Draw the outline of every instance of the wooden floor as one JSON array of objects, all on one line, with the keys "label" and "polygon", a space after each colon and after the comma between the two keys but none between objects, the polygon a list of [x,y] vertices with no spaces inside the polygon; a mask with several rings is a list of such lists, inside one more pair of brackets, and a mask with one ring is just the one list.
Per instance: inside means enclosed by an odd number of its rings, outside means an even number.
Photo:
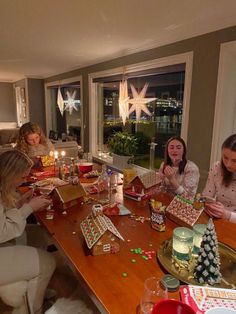
[{"label": "wooden floor", "polygon": [[57,294],[57,298],[63,298],[61,297],[81,300],[88,306],[86,307],[90,308],[93,312],[95,314],[99,314],[100,312],[98,310],[89,298],[88,296],[82,287],[81,287],[73,273],[66,264],[58,251],[53,253],[57,261],[57,268],[53,276],[49,285],[49,288],[56,290]]},{"label": "wooden floor", "polygon": [[[48,287],[57,291],[57,298],[68,298],[74,300],[82,300],[86,305],[90,309],[91,309],[94,314],[98,314],[100,313],[97,309],[81,286],[79,284],[73,273],[66,264],[61,256],[58,251],[51,253],[55,256],[57,263],[57,267]],[[12,308],[3,304],[0,298],[0,314],[12,314]],[[51,302],[46,302],[45,310],[50,306]]]}]

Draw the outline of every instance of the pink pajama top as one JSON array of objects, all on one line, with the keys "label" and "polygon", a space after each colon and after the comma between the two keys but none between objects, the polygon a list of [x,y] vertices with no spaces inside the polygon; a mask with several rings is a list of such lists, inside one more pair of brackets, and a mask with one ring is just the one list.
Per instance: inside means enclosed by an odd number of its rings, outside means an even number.
[{"label": "pink pajama top", "polygon": [[226,187],[222,182],[223,177],[222,175],[221,168],[221,164],[218,160],[213,166],[209,172],[207,182],[202,194],[204,196],[216,197],[216,200],[222,203],[225,207],[225,209],[231,211],[231,216],[229,220],[230,221],[236,223],[236,174],[234,174],[233,181]]}]

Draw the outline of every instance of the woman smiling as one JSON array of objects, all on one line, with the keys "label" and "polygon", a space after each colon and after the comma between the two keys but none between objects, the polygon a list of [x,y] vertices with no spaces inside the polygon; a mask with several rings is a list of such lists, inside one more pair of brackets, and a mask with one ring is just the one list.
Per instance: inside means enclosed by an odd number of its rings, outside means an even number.
[{"label": "woman smiling", "polygon": [[168,192],[175,194],[183,194],[187,197],[192,198],[196,193],[198,185],[199,179],[199,170],[196,164],[186,158],[186,145],[183,139],[179,137],[171,137],[167,142],[165,150],[164,162],[161,164],[160,171],[163,181],[164,186],[166,187]]}]

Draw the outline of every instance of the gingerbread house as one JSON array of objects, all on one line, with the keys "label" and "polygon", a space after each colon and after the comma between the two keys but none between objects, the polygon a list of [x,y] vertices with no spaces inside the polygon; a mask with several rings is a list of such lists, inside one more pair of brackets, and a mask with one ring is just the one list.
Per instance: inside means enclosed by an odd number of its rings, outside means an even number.
[{"label": "gingerbread house", "polygon": [[118,231],[109,218],[102,214],[96,215],[92,213],[81,222],[80,226],[87,245],[91,251],[92,255],[97,255],[111,253],[115,253],[119,251],[120,247],[120,240],[124,240],[120,233]]},{"label": "gingerbread house", "polygon": [[63,211],[69,208],[79,204],[85,199],[83,198],[86,194],[86,193],[82,185],[80,183],[76,185],[70,184],[63,185],[55,188],[54,188],[51,194],[53,202],[53,205],[55,208]]},{"label": "gingerbread house", "polygon": [[139,175],[135,176],[131,181],[128,188],[124,188],[124,196],[132,198],[136,200],[140,200],[148,194],[150,194],[156,190],[157,186],[161,184],[161,179],[158,173],[154,171],[149,171]]}]

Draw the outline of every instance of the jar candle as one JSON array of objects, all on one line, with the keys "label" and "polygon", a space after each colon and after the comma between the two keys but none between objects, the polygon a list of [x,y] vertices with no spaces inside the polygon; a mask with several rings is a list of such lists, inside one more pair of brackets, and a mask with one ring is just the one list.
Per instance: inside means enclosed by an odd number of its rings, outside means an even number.
[{"label": "jar candle", "polygon": [[197,224],[193,226],[194,237],[193,242],[193,254],[198,254],[201,246],[202,238],[206,229],[206,225],[204,224]]},{"label": "jar candle", "polygon": [[173,234],[173,250],[172,254],[180,260],[189,260],[192,247],[193,243],[193,238],[194,234],[192,230],[188,228],[182,227],[178,227],[174,229]]}]

